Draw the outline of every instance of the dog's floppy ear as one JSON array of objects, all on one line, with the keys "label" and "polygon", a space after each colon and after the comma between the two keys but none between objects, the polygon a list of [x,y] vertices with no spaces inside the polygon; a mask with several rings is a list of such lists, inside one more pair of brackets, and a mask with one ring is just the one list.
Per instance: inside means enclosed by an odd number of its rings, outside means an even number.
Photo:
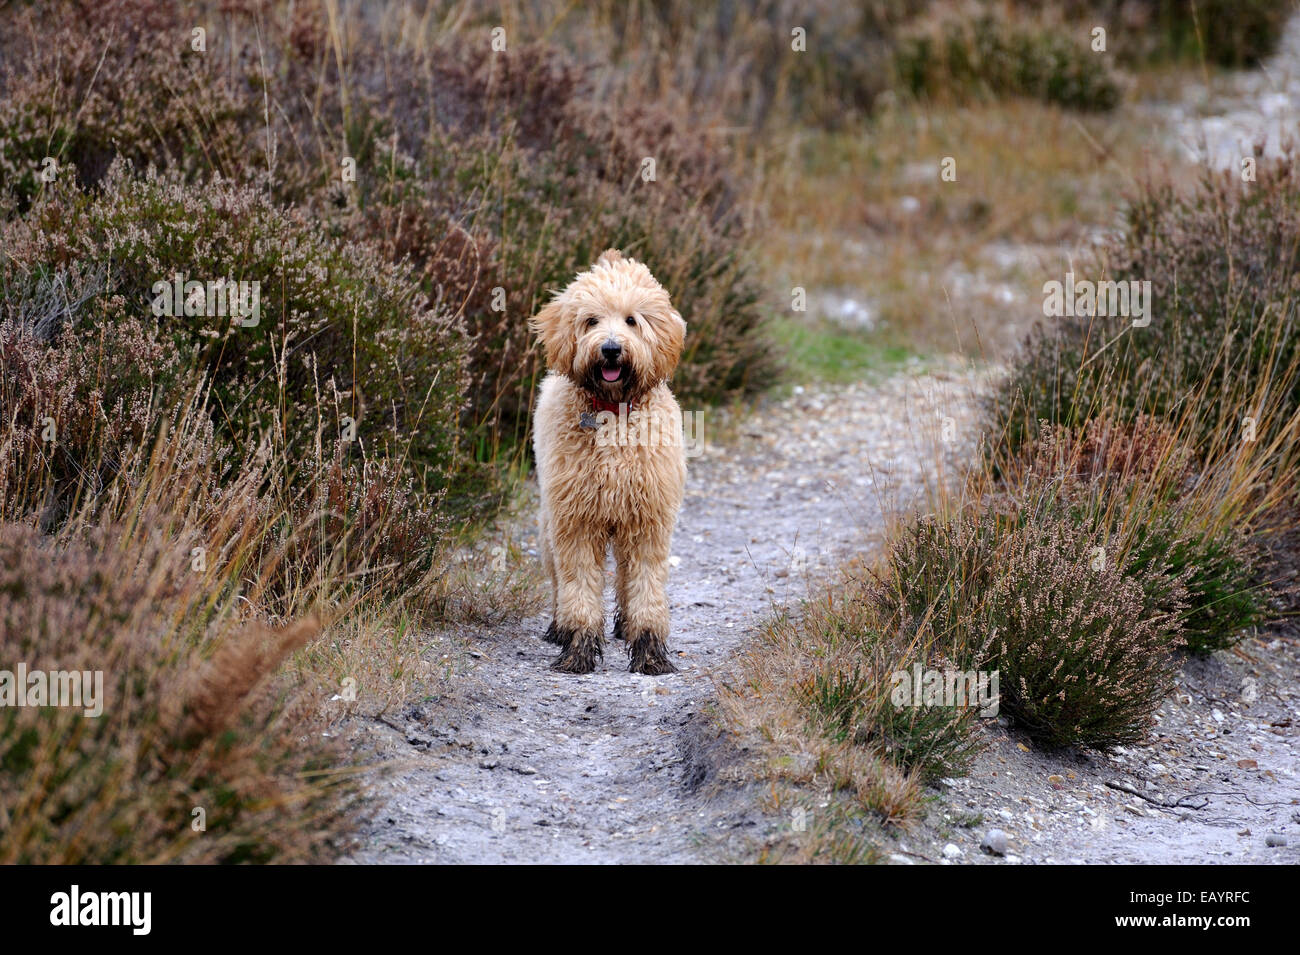
[{"label": "dog's floppy ear", "polygon": [[654,376],[661,380],[666,380],[671,377],[677,365],[683,348],[687,324],[676,309],[669,309],[666,324],[658,330],[663,337],[662,346],[656,350]]},{"label": "dog's floppy ear", "polygon": [[576,344],[575,337],[566,319],[565,309],[558,298],[548,303],[533,316],[529,323],[531,330],[538,335],[544,350],[547,366],[551,370],[566,374],[570,373],[576,352]]},{"label": "dog's floppy ear", "polygon": [[593,267],[601,265],[610,265],[624,260],[624,256],[620,250],[611,248],[603,251],[594,264]]}]

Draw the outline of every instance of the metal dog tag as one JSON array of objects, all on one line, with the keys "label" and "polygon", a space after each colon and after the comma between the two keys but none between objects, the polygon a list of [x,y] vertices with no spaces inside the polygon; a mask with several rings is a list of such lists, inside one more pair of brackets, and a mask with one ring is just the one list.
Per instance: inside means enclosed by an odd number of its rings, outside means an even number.
[{"label": "metal dog tag", "polygon": [[595,430],[600,426],[595,413],[583,411],[580,417],[580,428],[587,430]]}]

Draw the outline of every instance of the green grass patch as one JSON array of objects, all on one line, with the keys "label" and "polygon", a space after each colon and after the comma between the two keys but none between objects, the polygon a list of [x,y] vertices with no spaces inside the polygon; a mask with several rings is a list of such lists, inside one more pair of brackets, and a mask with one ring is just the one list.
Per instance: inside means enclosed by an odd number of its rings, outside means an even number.
[{"label": "green grass patch", "polygon": [[791,385],[813,382],[844,383],[887,376],[922,360],[919,354],[906,346],[886,341],[880,333],[848,327],[828,320],[783,318],[773,319],[770,327],[772,337],[786,364],[786,376]]}]

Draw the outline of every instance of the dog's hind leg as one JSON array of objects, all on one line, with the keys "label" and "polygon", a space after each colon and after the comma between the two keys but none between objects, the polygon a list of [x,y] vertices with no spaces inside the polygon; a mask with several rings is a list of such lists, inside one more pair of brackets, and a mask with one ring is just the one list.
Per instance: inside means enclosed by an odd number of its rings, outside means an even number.
[{"label": "dog's hind leg", "polygon": [[625,593],[622,611],[631,671],[652,675],[675,672],[676,668],[669,659],[666,642],[669,631],[669,613],[666,592],[669,564],[672,524],[668,521],[662,526],[654,524],[619,529],[616,533],[615,552],[624,554],[625,566],[619,567],[625,581]]},{"label": "dog's hind leg", "polygon": [[572,527],[553,526],[553,560],[555,565],[558,597],[555,618],[556,636],[563,650],[552,664],[552,668],[562,672],[581,674],[593,672],[598,658],[603,658],[604,632],[603,581],[607,534],[575,521]]}]

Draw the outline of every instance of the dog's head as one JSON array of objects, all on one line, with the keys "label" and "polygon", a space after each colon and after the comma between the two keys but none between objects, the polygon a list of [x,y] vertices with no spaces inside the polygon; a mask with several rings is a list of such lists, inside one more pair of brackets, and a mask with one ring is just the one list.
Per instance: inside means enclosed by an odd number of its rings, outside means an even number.
[{"label": "dog's head", "polygon": [[531,328],[540,336],[549,369],[567,375],[595,396],[611,402],[631,402],[671,376],[680,357],[687,326],[671,304],[670,297],[644,264],[608,249],[588,271],[582,272],[531,320]]}]

